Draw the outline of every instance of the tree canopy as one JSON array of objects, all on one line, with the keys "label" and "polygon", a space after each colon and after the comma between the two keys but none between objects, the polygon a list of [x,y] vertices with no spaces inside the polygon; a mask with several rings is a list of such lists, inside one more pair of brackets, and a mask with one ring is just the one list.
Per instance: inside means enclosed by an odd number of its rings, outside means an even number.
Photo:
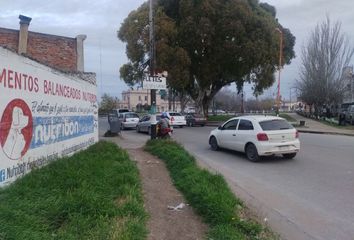
[{"label": "tree canopy", "polygon": [[[168,81],[169,86],[182,93],[187,93],[202,109],[206,113],[210,101],[222,87],[235,81],[240,89],[244,82],[253,83],[254,94],[259,94],[274,83],[274,73],[278,67],[279,47],[279,33],[274,30],[279,27],[284,32],[283,59],[283,64],[288,64],[295,55],[293,49],[295,38],[288,29],[282,27],[275,18],[276,11],[274,7],[268,4],[261,4],[256,0],[158,0],[157,5],[156,16],[156,32],[157,68],[167,70],[169,74]],[[148,6],[145,2],[140,8],[130,13],[120,28],[118,35],[121,40],[127,43],[126,49],[129,62],[120,68],[121,77],[130,85],[142,79],[142,67],[148,60],[149,41],[148,36]]]},{"label": "tree canopy", "polygon": [[102,114],[107,113],[111,110],[117,108],[118,104],[118,99],[109,95],[106,93],[104,93],[101,98],[101,100],[99,106],[99,113]]}]

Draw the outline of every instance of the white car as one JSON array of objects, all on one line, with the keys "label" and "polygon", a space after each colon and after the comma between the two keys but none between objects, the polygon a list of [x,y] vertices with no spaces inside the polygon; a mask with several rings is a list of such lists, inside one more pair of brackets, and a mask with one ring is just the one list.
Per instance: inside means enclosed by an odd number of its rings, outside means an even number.
[{"label": "white car", "polygon": [[173,112],[166,112],[171,124],[171,126],[180,126],[178,127],[183,128],[183,126],[186,126],[186,122],[185,115],[184,117],[181,113]]},{"label": "white car", "polygon": [[266,116],[254,115],[252,116],[243,116],[232,118],[216,129],[212,130],[209,136],[209,143],[212,150],[217,150],[220,148],[235,150],[241,152],[245,152],[247,157],[251,161],[259,161],[262,156],[267,156],[277,154],[282,154],[284,158],[290,159],[295,157],[300,148],[299,134],[297,130],[283,118],[271,116]]}]

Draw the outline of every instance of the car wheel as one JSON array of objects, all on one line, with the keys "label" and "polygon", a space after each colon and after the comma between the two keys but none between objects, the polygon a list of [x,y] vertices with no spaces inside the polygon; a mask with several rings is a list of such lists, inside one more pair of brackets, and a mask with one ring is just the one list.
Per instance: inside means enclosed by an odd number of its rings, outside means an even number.
[{"label": "car wheel", "polygon": [[246,151],[246,155],[248,159],[249,160],[253,162],[256,162],[260,160],[260,155],[259,157],[257,149],[255,145],[251,143],[250,143],[246,146],[245,153]]},{"label": "car wheel", "polygon": [[296,155],[298,153],[289,153],[287,154],[282,154],[284,158],[289,159],[293,159]]},{"label": "car wheel", "polygon": [[206,125],[202,124],[201,123],[201,127],[204,127]]},{"label": "car wheel", "polygon": [[212,138],[211,136],[209,143],[211,147],[212,150],[215,151],[219,150],[219,145],[218,147],[217,139],[213,136]]}]

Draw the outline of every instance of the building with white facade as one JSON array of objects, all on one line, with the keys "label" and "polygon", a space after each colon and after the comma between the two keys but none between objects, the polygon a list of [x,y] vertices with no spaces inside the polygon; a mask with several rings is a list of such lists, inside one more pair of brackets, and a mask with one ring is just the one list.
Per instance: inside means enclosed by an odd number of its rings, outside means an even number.
[{"label": "building with white facade", "polygon": [[[118,108],[127,108],[131,110],[132,111],[136,111],[139,109],[139,105],[142,106],[146,106],[151,104],[151,92],[150,90],[142,89],[138,89],[136,90],[131,90],[123,91],[122,93],[122,97],[118,104]],[[156,111],[158,112],[171,111],[175,111],[180,112],[181,110],[181,106],[180,101],[171,101],[170,105],[166,97],[166,99],[162,99],[159,93],[159,90],[156,91]]]}]

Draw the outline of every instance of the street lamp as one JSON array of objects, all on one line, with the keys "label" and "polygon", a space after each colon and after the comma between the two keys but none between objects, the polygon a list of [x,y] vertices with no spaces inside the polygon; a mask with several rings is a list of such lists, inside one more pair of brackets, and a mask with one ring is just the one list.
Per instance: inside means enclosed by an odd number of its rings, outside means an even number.
[{"label": "street lamp", "polygon": [[275,30],[279,32],[280,36],[279,54],[279,61],[278,78],[277,95],[277,115],[279,114],[280,102],[280,78],[282,62],[283,41],[283,32],[279,29],[281,28],[275,28]]}]

